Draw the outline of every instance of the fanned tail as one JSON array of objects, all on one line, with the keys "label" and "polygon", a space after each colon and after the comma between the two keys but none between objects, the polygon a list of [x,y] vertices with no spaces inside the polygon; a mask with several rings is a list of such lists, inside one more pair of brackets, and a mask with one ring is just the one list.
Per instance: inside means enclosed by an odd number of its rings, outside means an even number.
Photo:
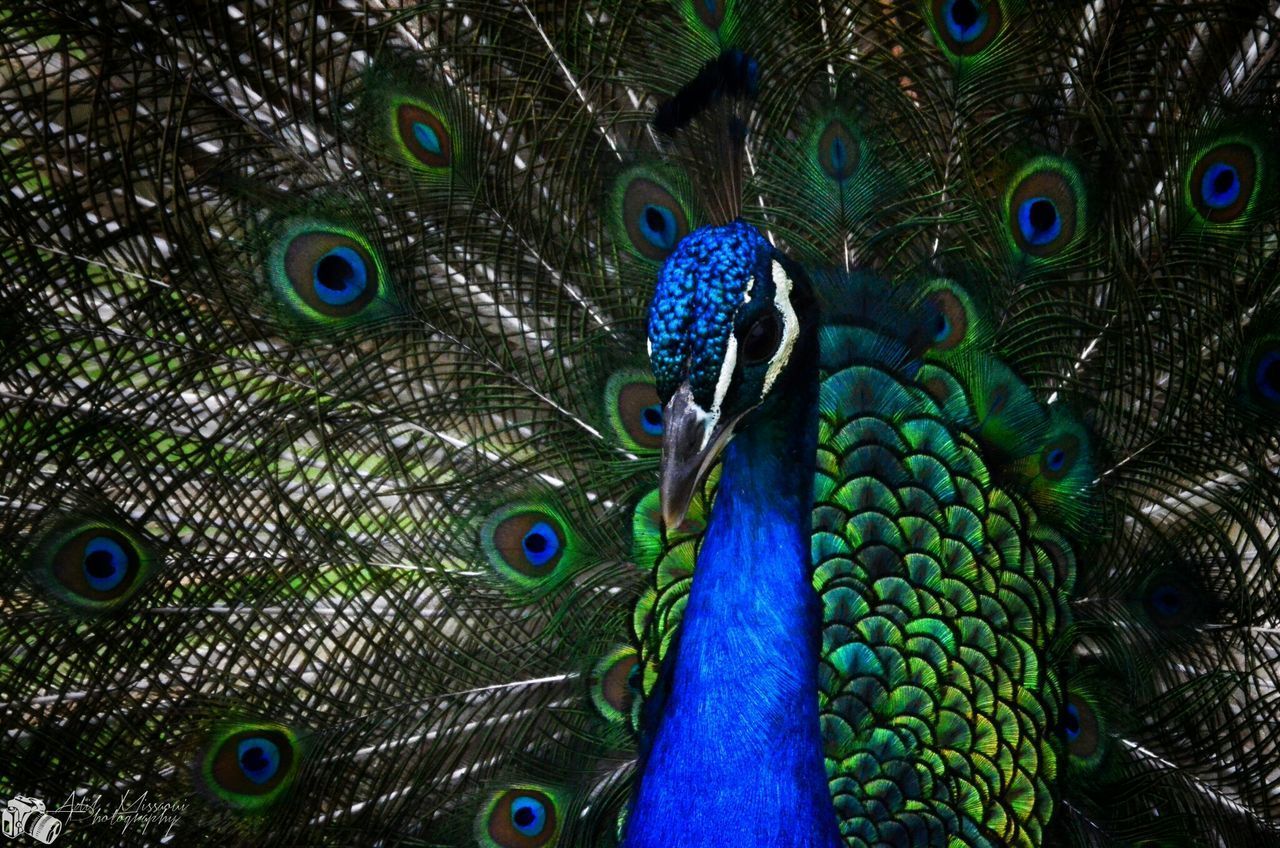
[{"label": "fanned tail", "polygon": [[[974,2],[768,4],[722,1],[465,4],[92,4],[73,13],[40,7],[8,10],[0,73],[5,281],[0,287],[0,560],[8,585],[0,625],[0,792],[61,799],[147,795],[184,811],[139,838],[156,843],[607,845],[616,840],[648,719],[663,706],[659,670],[680,619],[716,478],[713,473],[682,527],[662,529],[654,486],[663,420],[645,353],[645,315],[658,268],[686,234],[740,217],[812,271],[824,316],[912,316],[890,334],[920,355],[910,416],[953,429],[992,474],[990,514],[1040,523],[1018,538],[1066,593],[1035,608],[1071,610],[1039,653],[1050,726],[1027,729],[1051,754],[1052,812],[1015,809],[1037,823],[1016,838],[1071,845],[1267,845],[1278,840],[1280,405],[1280,267],[1277,250],[1277,10],[1274,3]],[[968,830],[965,845],[997,838]]]}]

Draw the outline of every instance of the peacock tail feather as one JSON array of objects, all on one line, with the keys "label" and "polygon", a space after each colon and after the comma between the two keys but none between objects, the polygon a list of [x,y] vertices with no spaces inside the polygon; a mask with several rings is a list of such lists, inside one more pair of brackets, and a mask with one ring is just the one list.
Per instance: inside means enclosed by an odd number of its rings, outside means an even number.
[{"label": "peacock tail feather", "polygon": [[[1280,6],[1269,1],[976,0],[858,3],[683,0],[146,3],[93,1],[0,9],[0,238],[0,646],[0,799],[35,796],[66,823],[60,844],[620,846],[685,843],[709,799],[743,810],[720,834],[755,834],[733,844],[803,845],[804,816],[696,779],[684,783],[687,808],[637,809],[640,789],[664,763],[663,720],[688,700],[675,669],[699,654],[682,638],[735,497],[760,494],[726,459],[705,465],[676,523],[658,483],[669,460],[672,399],[684,381],[729,411],[744,385],[799,409],[785,360],[754,357],[752,337],[721,330],[758,295],[813,298],[771,341],[785,356],[814,344],[813,448],[802,458],[761,457],[759,468],[813,477],[804,587],[816,610],[809,703],[837,841],[847,846],[1280,846],[1280,83]],[[782,517],[736,531],[761,540],[743,561],[767,590]],[[774,677],[745,659],[709,686],[745,704]],[[732,734],[703,741],[768,773],[775,739],[764,725],[746,753]],[[168,819],[115,820],[108,813],[137,798],[177,811]]]}]

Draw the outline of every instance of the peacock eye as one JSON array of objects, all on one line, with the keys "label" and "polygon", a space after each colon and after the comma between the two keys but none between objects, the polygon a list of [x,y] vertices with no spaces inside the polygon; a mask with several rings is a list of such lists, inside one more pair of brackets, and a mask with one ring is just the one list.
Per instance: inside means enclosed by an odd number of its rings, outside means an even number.
[{"label": "peacock eye", "polygon": [[546,806],[535,797],[521,796],[512,801],[511,808],[511,822],[515,829],[522,835],[528,837],[538,837],[545,828],[547,821]]},{"label": "peacock eye", "polygon": [[1041,472],[1048,478],[1052,480],[1062,479],[1071,468],[1080,452],[1081,445],[1078,438],[1071,434],[1067,434],[1046,446],[1042,452],[1041,459]]},{"label": "peacock eye", "polygon": [[1215,163],[1206,169],[1205,175],[1202,179],[1201,194],[1206,204],[1214,209],[1222,209],[1234,203],[1241,193],[1241,184],[1237,169],[1229,165]]},{"label": "peacock eye", "polygon": [[1033,197],[1022,202],[1018,210],[1018,224],[1023,238],[1033,246],[1039,247],[1053,242],[1062,231],[1062,221],[1052,200],[1044,197]]},{"label": "peacock eye", "polygon": [[593,674],[592,698],[598,710],[609,720],[620,723],[625,721],[630,714],[641,679],[639,674],[640,668],[636,651],[627,645],[612,652],[598,663]]},{"label": "peacock eye", "polygon": [[550,525],[544,521],[540,521],[524,534],[521,542],[524,553],[529,563],[535,567],[543,566],[553,558],[559,551],[560,546],[558,536]]},{"label": "peacock eye", "polygon": [[555,844],[558,837],[558,823],[562,811],[558,810],[555,798],[547,792],[531,787],[514,787],[496,794],[486,806],[477,823],[476,834],[480,845],[486,848],[541,848]]},{"label": "peacock eye", "polygon": [[1280,350],[1267,350],[1260,356],[1255,367],[1254,382],[1259,393],[1268,401],[1272,403],[1280,402]]},{"label": "peacock eye", "polygon": [[346,306],[362,295],[368,284],[368,270],[363,260],[352,248],[341,246],[330,250],[317,261],[314,270],[315,293],[322,303],[332,306]]},{"label": "peacock eye", "polygon": [[1069,743],[1076,741],[1080,734],[1081,727],[1079,710],[1075,703],[1068,703],[1064,712],[1062,723],[1064,732]]},{"label": "peacock eye", "polygon": [[611,376],[605,392],[605,412],[618,438],[629,450],[653,451],[661,448],[663,434],[663,407],[652,380],[646,375],[629,370],[619,372]]},{"label": "peacock eye", "polygon": [[647,203],[643,210],[639,226],[640,232],[653,248],[660,251],[670,251],[675,245],[678,227],[674,213],[666,207]]},{"label": "peacock eye", "polygon": [[1085,214],[1086,196],[1081,175],[1071,164],[1055,157],[1042,156],[1032,160],[1011,180],[1007,202],[1009,233],[1017,250],[1026,256],[1036,259],[1048,259],[1061,253],[1071,245],[1082,231]]},{"label": "peacock eye", "polygon": [[276,801],[288,788],[294,779],[299,751],[296,739],[291,732],[283,728],[264,725],[246,724],[231,728],[216,735],[202,761],[200,777],[203,784],[218,797],[235,807],[254,810],[263,809]]},{"label": "peacock eye", "polygon": [[655,404],[644,408],[641,413],[641,426],[646,434],[655,437],[661,437],[663,430],[663,415],[661,405]]},{"label": "peacock eye", "polygon": [[287,234],[277,246],[272,265],[273,286],[286,302],[309,320],[318,322],[351,319],[365,311],[377,298],[386,296],[384,273],[370,244],[353,231],[332,225],[301,223],[293,234]]},{"label": "peacock eye", "polygon": [[1064,708],[1061,720],[1061,727],[1070,756],[1086,761],[1094,760],[1101,752],[1101,730],[1098,715],[1093,706],[1088,701],[1076,694],[1070,694]]},{"label": "peacock eye", "polygon": [[936,350],[945,351],[956,347],[965,341],[969,326],[969,317],[964,304],[953,292],[943,289],[939,289],[931,294],[924,300],[927,334],[931,339],[930,347]]},{"label": "peacock eye", "polygon": [[946,22],[950,35],[961,43],[968,43],[973,41],[981,35],[987,25],[987,17],[972,0],[952,0],[947,9]]},{"label": "peacock eye", "polygon": [[1249,209],[1257,188],[1259,173],[1259,159],[1250,145],[1234,142],[1227,142],[1210,149],[1198,158],[1191,169],[1189,189],[1193,205],[1202,218],[1213,224],[1227,224],[1242,218]]},{"label": "peacock eye", "polygon": [[413,103],[402,103],[395,111],[394,117],[395,127],[404,151],[410,158],[410,164],[423,170],[448,168],[452,163],[452,138],[443,117],[420,105]]},{"label": "peacock eye", "polygon": [[239,742],[237,748],[237,757],[241,771],[245,777],[255,784],[264,784],[276,775],[280,765],[280,751],[275,743],[264,737],[252,737]]},{"label": "peacock eye", "polygon": [[740,353],[746,365],[754,365],[768,361],[778,349],[782,335],[782,326],[781,319],[776,310],[770,309],[753,320],[744,333],[740,347]]},{"label": "peacock eye", "polygon": [[688,215],[673,190],[642,173],[631,178],[615,190],[614,209],[630,247],[643,258],[656,262],[663,262],[690,229]]},{"label": "peacock eye", "polygon": [[38,548],[32,559],[36,569],[35,576],[43,582],[62,600],[83,611],[105,611],[121,604],[140,587],[150,568],[152,558],[141,542],[122,527],[118,529],[107,524],[92,521],[53,531]]},{"label": "peacock eye", "polygon": [[572,529],[555,510],[546,505],[514,503],[496,510],[481,529],[480,542],[491,565],[513,591],[549,586],[562,578],[575,562],[571,540]]},{"label": "peacock eye", "polygon": [[109,592],[117,588],[125,579],[130,565],[129,556],[119,543],[109,537],[99,536],[89,541],[84,548],[83,570],[86,583],[98,592]]},{"label": "peacock eye", "polygon": [[1003,14],[1000,3],[995,0],[930,0],[928,6],[936,34],[945,50],[954,59],[980,55],[995,40],[1003,25]]},{"label": "peacock eye", "polygon": [[819,164],[827,175],[838,182],[842,182],[853,174],[859,164],[861,153],[857,140],[848,128],[840,120],[832,120],[823,132],[818,141],[818,156]]}]

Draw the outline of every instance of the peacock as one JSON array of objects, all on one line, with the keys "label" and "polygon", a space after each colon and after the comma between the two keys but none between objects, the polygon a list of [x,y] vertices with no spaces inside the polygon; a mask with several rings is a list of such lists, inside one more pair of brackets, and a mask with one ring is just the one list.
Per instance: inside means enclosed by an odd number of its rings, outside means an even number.
[{"label": "peacock", "polygon": [[1280,846],[1280,5],[1270,0],[573,0],[86,1],[9,3],[0,13],[0,146],[5,187],[0,218],[0,804],[27,844],[565,847],[944,848]]}]

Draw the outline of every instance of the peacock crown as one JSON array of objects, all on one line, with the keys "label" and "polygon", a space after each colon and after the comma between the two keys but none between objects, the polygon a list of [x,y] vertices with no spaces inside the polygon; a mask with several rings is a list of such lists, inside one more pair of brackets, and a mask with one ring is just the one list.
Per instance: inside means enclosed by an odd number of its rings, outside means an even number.
[{"label": "peacock crown", "polygon": [[683,239],[663,265],[648,316],[650,359],[659,395],[665,402],[683,381],[688,380],[695,401],[705,409],[711,408],[738,312],[758,283],[768,285],[773,248],[753,226],[739,220],[726,225],[699,228]]}]

